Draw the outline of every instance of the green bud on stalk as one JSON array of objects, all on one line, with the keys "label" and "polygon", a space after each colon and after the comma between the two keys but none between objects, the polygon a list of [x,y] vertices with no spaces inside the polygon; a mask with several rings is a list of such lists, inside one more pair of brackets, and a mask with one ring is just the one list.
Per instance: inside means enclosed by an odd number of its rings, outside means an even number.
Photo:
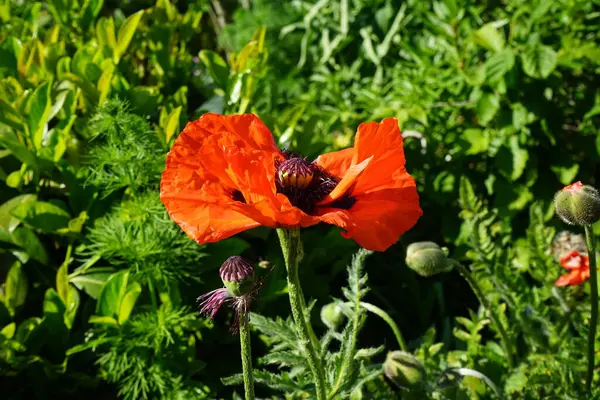
[{"label": "green bud on stalk", "polygon": [[223,283],[232,297],[237,297],[243,295],[253,288],[255,279],[253,265],[240,256],[231,256],[222,265],[219,270],[219,273]]},{"label": "green bud on stalk", "polygon": [[588,226],[600,220],[600,194],[596,188],[588,185],[584,185],[579,181],[564,188],[556,193],[554,200],[556,214],[565,222],[573,225]]},{"label": "green bud on stalk", "polygon": [[423,277],[430,277],[437,274],[450,271],[452,268],[452,263],[447,256],[447,252],[435,243],[428,241],[416,242],[409,245],[407,249],[406,260],[406,264],[413,270]]},{"label": "green bud on stalk", "polygon": [[400,388],[411,389],[415,389],[420,388],[424,385],[426,377],[426,372],[422,363],[420,360],[411,354],[406,352],[397,350],[388,353],[385,361],[383,365],[385,375],[395,384]]},{"label": "green bud on stalk", "polygon": [[344,322],[345,316],[342,311],[340,306],[335,303],[330,303],[322,307],[320,315],[323,323],[329,328],[335,330]]}]

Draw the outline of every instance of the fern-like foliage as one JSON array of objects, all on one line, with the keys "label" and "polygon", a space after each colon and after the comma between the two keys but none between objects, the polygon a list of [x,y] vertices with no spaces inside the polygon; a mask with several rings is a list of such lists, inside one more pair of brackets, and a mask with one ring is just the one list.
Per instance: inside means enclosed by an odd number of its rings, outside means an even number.
[{"label": "fern-like foliage", "polygon": [[88,130],[92,139],[87,161],[91,172],[89,180],[93,184],[100,188],[103,195],[107,195],[119,189],[128,188],[134,192],[149,185],[157,185],[164,165],[164,152],[157,136],[146,121],[141,117],[129,112],[127,104],[119,100],[110,100],[100,107],[89,123]]},{"label": "fern-like foliage", "polygon": [[[159,398],[166,399],[184,398],[189,399],[208,399],[206,390],[190,377],[204,367],[203,363],[194,359],[194,332],[198,327],[198,321],[194,313],[190,313],[186,308],[174,309],[167,305],[163,305],[155,312],[137,314],[119,329],[98,327],[89,332],[91,341],[98,341],[100,337],[103,343],[94,350],[99,356],[97,362],[101,376],[109,382],[117,384],[119,388],[119,395],[126,400]],[[182,354],[180,348],[186,348],[189,354]]]},{"label": "fern-like foliage", "polygon": [[167,283],[197,277],[198,264],[203,255],[202,248],[188,238],[174,222],[170,220],[156,192],[147,192],[117,205],[110,214],[96,220],[87,237],[89,243],[79,252],[88,258],[100,256],[115,266],[129,266],[139,279],[145,281],[148,277],[155,281]]},{"label": "fern-like foliage", "polygon": [[530,262],[529,269],[531,275],[539,281],[548,282],[552,280],[552,275],[551,271],[556,268],[556,263],[553,259],[551,253],[553,239],[555,235],[555,228],[545,226],[545,220],[541,203],[534,203],[530,208],[529,216],[530,222],[527,232],[527,241],[530,256],[529,261]]}]

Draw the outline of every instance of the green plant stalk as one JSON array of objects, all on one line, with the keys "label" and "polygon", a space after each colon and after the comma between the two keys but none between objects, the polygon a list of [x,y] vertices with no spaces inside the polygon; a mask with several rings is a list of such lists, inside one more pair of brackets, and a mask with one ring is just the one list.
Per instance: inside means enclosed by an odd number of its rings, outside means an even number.
[{"label": "green plant stalk", "polygon": [[594,373],[595,357],[595,342],[597,329],[598,315],[598,282],[596,262],[596,241],[592,226],[590,225],[584,227],[585,229],[586,242],[588,253],[590,272],[591,311],[591,318],[588,336],[588,363],[586,385],[587,392],[591,392],[591,387]]},{"label": "green plant stalk", "polygon": [[315,335],[306,312],[306,307],[301,288],[298,275],[298,270],[299,262],[302,256],[302,250],[299,230],[276,229],[278,234],[285,261],[287,272],[288,293],[291,309],[300,343],[301,348],[305,355],[315,382],[317,400],[326,400],[325,376],[322,361],[318,356],[319,353]]},{"label": "green plant stalk", "polygon": [[254,387],[253,368],[252,366],[251,349],[249,327],[246,316],[244,320],[240,321],[239,331],[241,350],[241,357],[242,365],[245,396],[245,400],[255,400]]},{"label": "green plant stalk", "polygon": [[514,367],[513,360],[513,354],[508,335],[497,314],[491,306],[477,282],[467,268],[455,260],[454,264],[462,276],[466,279],[480,302],[489,315],[491,320],[499,334],[503,349],[505,351],[508,364],[511,369]]},{"label": "green plant stalk", "polygon": [[407,352],[408,352],[408,348],[405,340],[399,328],[392,318],[385,311],[378,307],[372,304],[365,302],[361,302],[360,305],[371,313],[375,314],[381,318],[389,325],[393,332],[395,336],[401,350]]}]

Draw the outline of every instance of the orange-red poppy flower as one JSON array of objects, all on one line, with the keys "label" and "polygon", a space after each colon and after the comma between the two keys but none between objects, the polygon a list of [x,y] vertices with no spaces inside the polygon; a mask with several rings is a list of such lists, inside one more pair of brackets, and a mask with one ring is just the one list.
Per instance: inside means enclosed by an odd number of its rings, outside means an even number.
[{"label": "orange-red poppy flower", "polygon": [[364,123],[359,126],[354,147],[322,155],[312,163],[302,157],[279,150],[268,128],[253,114],[223,116],[215,114],[205,114],[197,120],[186,125],[168,155],[161,183],[161,198],[173,220],[177,222],[188,235],[199,243],[215,242],[260,225],[276,228],[306,227],[322,222],[336,225],[343,229],[345,237],[353,239],[364,248],[383,251],[396,242],[400,235],[412,227],[422,214],[419,204],[415,181],[406,171],[402,137],[396,119],[388,118],[379,123]]},{"label": "orange-red poppy flower", "polygon": [[556,286],[578,285],[586,281],[590,276],[590,269],[588,256],[580,254],[576,249],[564,255],[560,260],[560,264],[569,271],[566,275],[561,275],[554,285]]}]

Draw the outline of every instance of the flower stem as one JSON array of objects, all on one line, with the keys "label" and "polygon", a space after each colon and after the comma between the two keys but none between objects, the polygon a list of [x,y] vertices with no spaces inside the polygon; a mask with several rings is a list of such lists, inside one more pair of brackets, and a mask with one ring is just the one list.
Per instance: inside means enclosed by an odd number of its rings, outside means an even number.
[{"label": "flower stem", "polygon": [[239,331],[241,350],[241,356],[243,373],[243,377],[245,393],[245,400],[255,400],[254,389],[254,383],[252,363],[249,325],[246,321],[240,321]]},{"label": "flower stem", "polygon": [[408,348],[404,338],[399,328],[392,318],[385,311],[378,307],[372,304],[365,302],[361,302],[360,305],[364,308],[372,313],[377,315],[385,321],[389,325],[393,332],[396,338],[401,350],[408,352]]},{"label": "flower stem", "polygon": [[460,273],[467,281],[481,304],[488,313],[499,335],[507,360],[510,369],[514,367],[512,355],[512,350],[507,332],[504,327],[495,311],[491,306],[478,283],[466,267],[456,261],[453,263]]},{"label": "flower stem", "polygon": [[316,388],[316,400],[326,400],[326,392],[324,372],[322,362],[318,356],[319,352],[319,343],[311,326],[299,280],[298,271],[299,262],[302,256],[302,247],[299,230],[276,229],[278,234],[285,261],[287,272],[288,293],[291,309],[302,351],[305,355],[314,379]]},{"label": "flower stem", "polygon": [[596,241],[591,224],[584,227],[585,231],[589,262],[590,272],[591,311],[591,318],[588,336],[588,364],[586,384],[586,390],[590,392],[593,379],[595,360],[595,345],[598,317],[598,282],[596,262]]}]

